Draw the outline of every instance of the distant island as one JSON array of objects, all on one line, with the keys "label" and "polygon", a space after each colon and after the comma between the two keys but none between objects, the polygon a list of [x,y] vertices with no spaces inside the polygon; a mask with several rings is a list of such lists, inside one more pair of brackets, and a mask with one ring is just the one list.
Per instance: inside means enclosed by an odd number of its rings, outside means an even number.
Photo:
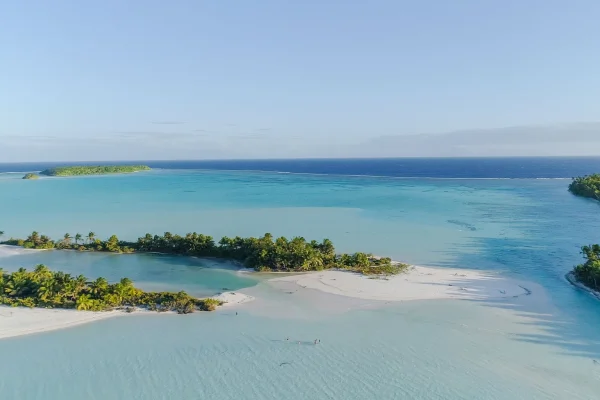
[{"label": "distant island", "polygon": [[405,272],[409,265],[394,262],[389,258],[378,257],[366,253],[336,254],[333,244],[328,238],[319,243],[314,240],[309,242],[300,236],[290,240],[284,237],[275,239],[268,233],[258,238],[224,237],[216,244],[212,237],[194,232],[184,236],[176,235],[166,232],[163,236],[147,234],[134,242],[121,241],[115,234],[104,241],[97,238],[94,232],[89,232],[85,237],[79,233],[73,236],[68,233],[60,240],[56,241],[34,231],[26,239],[9,239],[1,244],[14,245],[32,249],[50,249],[126,253],[159,253],[201,257],[213,257],[235,261],[248,268],[265,272],[291,272],[318,271],[328,269],[340,269],[352,271],[367,275],[390,275]]},{"label": "distant island", "polygon": [[582,264],[576,266],[567,276],[567,278],[570,282],[579,287],[585,289],[600,299],[600,245],[594,244],[595,245],[583,246],[582,249],[582,253],[586,261]]},{"label": "distant island", "polygon": [[104,278],[100,277],[91,282],[82,275],[76,277],[60,272],[54,272],[41,264],[36,266],[34,270],[30,272],[23,268],[13,273],[4,273],[0,268],[0,304],[16,307],[29,307],[75,309],[83,311],[107,311],[117,309],[132,311],[134,307],[140,307],[159,312],[174,311],[180,314],[188,314],[197,310],[206,311],[212,311],[223,304],[220,300],[208,298],[204,299],[197,299],[182,291],[177,293],[169,292],[145,292],[135,287],[130,279],[124,278],[117,283],[111,284]]},{"label": "distant island", "polygon": [[24,176],[23,177],[22,179],[28,180],[32,180],[39,179],[39,176],[37,174],[31,173],[29,173]]},{"label": "distant island", "polygon": [[131,173],[141,171],[146,171],[151,169],[150,167],[143,165],[116,165],[110,166],[71,166],[51,168],[40,172],[41,175],[52,176],[69,176],[92,175],[114,174],[125,173]]},{"label": "distant island", "polygon": [[573,181],[569,184],[568,190],[572,193],[578,196],[600,200],[600,174],[593,174],[585,176],[573,178]]}]

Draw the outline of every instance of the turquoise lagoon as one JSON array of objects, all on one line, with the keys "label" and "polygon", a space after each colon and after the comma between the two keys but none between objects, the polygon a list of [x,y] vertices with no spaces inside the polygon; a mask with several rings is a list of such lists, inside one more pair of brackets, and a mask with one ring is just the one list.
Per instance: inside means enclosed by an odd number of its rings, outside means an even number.
[{"label": "turquoise lagoon", "polygon": [[[533,296],[500,301],[421,301],[385,304],[315,293],[298,296],[279,291],[266,284],[264,275],[238,274],[225,263],[180,257],[44,252],[1,258],[2,267],[9,270],[39,263],[93,277],[102,275],[114,280],[127,275],[146,288],[184,289],[201,296],[241,288],[258,299],[238,309],[182,316],[172,315],[130,316],[97,322],[65,330],[0,340],[0,372],[0,394],[7,399],[514,399],[594,399],[600,389],[600,341],[600,303],[569,285],[563,275],[580,260],[579,245],[598,241],[599,204],[570,196],[566,190],[567,180],[514,179],[408,179],[304,175],[272,173],[156,170],[132,175],[21,180],[18,174],[0,174],[0,228],[9,236],[23,236],[34,230],[54,237],[92,231],[103,237],[114,233],[127,240],[150,233],[197,231],[215,236],[271,234],[333,240],[339,251],[368,251],[417,264],[492,270],[532,283]],[[310,344],[319,337],[321,346]]]}]

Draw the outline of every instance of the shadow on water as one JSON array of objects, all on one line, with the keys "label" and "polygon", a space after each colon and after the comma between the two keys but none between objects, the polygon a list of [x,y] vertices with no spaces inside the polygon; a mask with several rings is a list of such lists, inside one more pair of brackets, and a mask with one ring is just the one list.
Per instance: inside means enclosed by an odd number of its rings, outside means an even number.
[{"label": "shadow on water", "polygon": [[[560,349],[568,354],[600,361],[600,336],[597,329],[600,324],[600,301],[570,284],[563,276],[582,260],[576,239],[558,234],[544,242],[529,238],[474,238],[470,244],[456,247],[452,254],[453,262],[440,263],[440,266],[481,270],[490,270],[500,272],[509,277],[524,281],[523,286],[527,288],[527,282],[533,282],[531,296],[521,296],[517,298],[491,299],[468,299],[463,301],[475,302],[485,307],[498,308],[511,311],[515,315],[523,318],[522,324],[535,328],[538,333],[515,333],[510,336],[516,340],[529,343],[547,345]],[[454,285],[473,286],[473,282],[455,282]]]},{"label": "shadow on water", "polygon": [[[600,361],[600,338],[597,333],[597,327],[600,323],[600,313],[598,309],[600,304],[586,294],[578,293],[582,297],[580,303],[592,303],[585,306],[579,304],[580,309],[575,308],[570,312],[562,310],[549,310],[545,306],[522,298],[514,299],[469,299],[464,301],[474,302],[486,307],[498,308],[510,311],[518,317],[523,318],[521,324],[535,328],[538,333],[515,333],[510,336],[518,341],[551,346],[560,349],[566,354]],[[535,288],[531,295],[532,299],[536,298]],[[589,306],[597,309],[589,309]]]}]

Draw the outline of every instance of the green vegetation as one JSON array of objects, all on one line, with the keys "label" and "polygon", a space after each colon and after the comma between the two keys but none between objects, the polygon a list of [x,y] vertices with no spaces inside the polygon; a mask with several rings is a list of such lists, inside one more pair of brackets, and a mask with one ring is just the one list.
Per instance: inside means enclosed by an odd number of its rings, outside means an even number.
[{"label": "green vegetation", "polygon": [[594,244],[595,245],[585,246],[582,247],[582,253],[586,261],[582,264],[576,266],[572,271],[576,279],[584,285],[589,288],[596,291],[600,291],[600,245]]},{"label": "green vegetation", "polygon": [[65,234],[62,240],[54,241],[38,232],[34,232],[25,239],[10,239],[2,243],[36,249],[70,249],[82,251],[102,251],[119,253],[152,252],[201,257],[215,257],[237,261],[246,267],[265,272],[276,271],[287,271],[292,272],[321,270],[335,268],[348,270],[370,275],[382,275],[397,274],[403,272],[409,267],[405,264],[393,263],[390,258],[379,258],[367,253],[336,254],[333,244],[328,238],[321,242],[313,241],[307,242],[303,237],[297,237],[290,240],[283,237],[274,240],[273,236],[268,233],[259,238],[224,237],[216,244],[211,236],[189,232],[186,236],[173,235],[167,231],[163,236],[147,234],[134,242],[121,241],[115,234],[105,241],[97,239],[94,232],[90,232],[86,237],[78,233],[74,238],[69,234]]},{"label": "green vegetation", "polygon": [[568,190],[575,195],[590,198],[597,200],[600,200],[600,174],[594,174],[586,176],[574,178],[570,184]]},{"label": "green vegetation", "polygon": [[118,165],[116,166],[72,166],[52,168],[40,172],[41,175],[54,176],[66,176],[89,175],[114,174],[117,173],[131,173],[133,172],[150,170],[150,167],[143,165]]},{"label": "green vegetation", "polygon": [[37,174],[29,173],[25,175],[22,179],[30,180],[33,179],[39,179],[39,176]]},{"label": "green vegetation", "polygon": [[88,311],[104,311],[116,309],[124,309],[129,310],[133,307],[141,307],[160,312],[167,311],[175,311],[181,314],[191,313],[197,310],[206,311],[212,311],[223,303],[215,299],[197,299],[182,291],[177,293],[167,292],[146,292],[134,287],[132,281],[127,278],[122,279],[117,283],[111,284],[105,279],[101,277],[91,282],[81,275],[76,277],[60,272],[53,272],[45,266],[40,264],[35,267],[34,271],[30,272],[23,268],[13,273],[4,273],[0,268],[0,304],[13,306],[74,309]]}]

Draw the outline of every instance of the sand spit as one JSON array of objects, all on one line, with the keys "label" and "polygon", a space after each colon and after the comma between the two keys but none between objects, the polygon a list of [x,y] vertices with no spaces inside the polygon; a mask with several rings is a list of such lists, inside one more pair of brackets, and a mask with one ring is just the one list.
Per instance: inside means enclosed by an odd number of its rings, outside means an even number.
[{"label": "sand spit", "polygon": [[[131,312],[123,310],[117,310],[101,312],[69,310],[63,309],[55,309],[33,308],[0,306],[0,339],[30,334],[39,333],[68,328],[83,324],[120,316],[133,315],[158,315],[161,313],[140,308],[136,308]],[[254,300],[254,297],[238,292],[227,292],[212,297],[224,302],[223,307],[228,307],[240,305]],[[175,312],[169,312],[170,315]]]},{"label": "sand spit", "polygon": [[0,339],[11,337],[44,332],[71,327],[121,315],[125,315],[125,311],[116,311],[98,312],[82,311],[59,309],[49,309],[16,307],[0,306]]},{"label": "sand spit", "polygon": [[371,277],[345,271],[330,271],[314,272],[271,279],[269,283],[275,286],[280,282],[292,282],[303,288],[314,289],[333,294],[363,299],[389,301],[444,299],[478,299],[509,298],[532,294],[530,290],[517,281],[488,272],[458,269],[437,268],[413,266],[407,273],[388,277]]}]

